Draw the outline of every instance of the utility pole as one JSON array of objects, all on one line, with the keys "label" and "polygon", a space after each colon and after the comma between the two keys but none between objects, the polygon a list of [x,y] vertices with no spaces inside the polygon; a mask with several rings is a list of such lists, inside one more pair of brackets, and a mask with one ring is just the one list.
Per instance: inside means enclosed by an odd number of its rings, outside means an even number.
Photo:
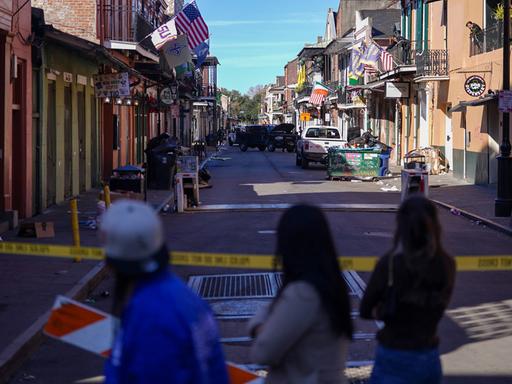
[{"label": "utility pole", "polygon": [[[504,111],[502,121],[502,141],[500,147],[500,153],[497,158],[498,162],[498,172],[497,197],[495,200],[495,216],[500,217],[509,217],[512,213],[512,163],[510,137],[510,117],[509,112]],[[504,11],[503,62],[503,91],[507,93],[510,89],[510,0],[503,0]]]}]

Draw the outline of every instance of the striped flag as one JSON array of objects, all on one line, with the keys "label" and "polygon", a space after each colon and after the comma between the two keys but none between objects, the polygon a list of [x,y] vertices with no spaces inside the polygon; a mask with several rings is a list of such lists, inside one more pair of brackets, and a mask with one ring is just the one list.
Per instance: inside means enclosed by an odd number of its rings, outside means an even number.
[{"label": "striped flag", "polygon": [[392,55],[385,50],[382,50],[380,58],[383,72],[387,72],[392,70],[394,66],[393,59]]},{"label": "striped flag", "polygon": [[309,99],[309,103],[316,105],[321,105],[323,102],[325,98],[329,93],[329,89],[323,85],[319,82],[316,82],[313,89]]},{"label": "striped flag", "polygon": [[156,49],[160,50],[164,46],[166,42],[176,39],[178,34],[176,28],[174,19],[171,20],[157,28],[151,35],[152,42]]},{"label": "striped flag", "polygon": [[194,1],[185,7],[176,17],[176,25],[179,31],[188,35],[189,45],[192,51],[193,50],[209,37],[209,33],[208,28],[201,15]]}]

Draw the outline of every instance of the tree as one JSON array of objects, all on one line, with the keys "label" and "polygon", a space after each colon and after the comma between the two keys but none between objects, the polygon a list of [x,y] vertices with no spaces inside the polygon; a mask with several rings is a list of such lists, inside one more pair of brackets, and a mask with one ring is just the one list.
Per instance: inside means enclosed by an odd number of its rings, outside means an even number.
[{"label": "tree", "polygon": [[249,123],[257,123],[260,110],[261,101],[264,96],[266,87],[262,85],[256,85],[258,86],[251,87],[245,95],[242,95],[238,90],[229,90],[221,88],[220,92],[225,95],[230,97],[231,103],[230,107],[231,115],[237,117],[244,122]]}]

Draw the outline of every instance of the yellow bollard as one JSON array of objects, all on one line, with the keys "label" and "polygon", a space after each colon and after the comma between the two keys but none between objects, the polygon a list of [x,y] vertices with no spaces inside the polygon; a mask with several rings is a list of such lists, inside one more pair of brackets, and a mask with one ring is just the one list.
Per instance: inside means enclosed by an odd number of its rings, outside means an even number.
[{"label": "yellow bollard", "polygon": [[108,209],[111,203],[110,196],[110,190],[108,185],[106,184],[103,189],[104,193],[104,196],[105,208]]},{"label": "yellow bollard", "polygon": [[[70,202],[71,212],[71,220],[73,236],[73,246],[78,247],[80,247],[80,235],[79,228],[78,213],[77,200],[76,198],[72,198]],[[74,258],[75,263],[76,262],[81,262],[82,258],[78,256]]]}]

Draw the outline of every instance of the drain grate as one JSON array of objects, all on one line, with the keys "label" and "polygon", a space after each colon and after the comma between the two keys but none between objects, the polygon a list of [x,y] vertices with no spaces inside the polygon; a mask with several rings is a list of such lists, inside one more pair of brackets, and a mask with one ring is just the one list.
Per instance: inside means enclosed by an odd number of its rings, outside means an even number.
[{"label": "drain grate", "polygon": [[194,276],[190,277],[188,284],[191,289],[197,294],[205,299],[230,299],[253,298],[271,298],[275,296],[281,284],[281,277],[276,273],[256,273],[252,274],[235,274],[213,275]]},{"label": "drain grate", "polygon": [[[279,289],[283,283],[283,277],[282,273],[276,272],[268,273],[227,274],[217,275],[203,275],[191,276],[188,281],[188,285],[196,294],[205,299],[252,299],[271,298],[275,297]],[[350,271],[344,271],[343,276],[349,288],[349,294],[355,296],[362,297],[362,289]]]}]

